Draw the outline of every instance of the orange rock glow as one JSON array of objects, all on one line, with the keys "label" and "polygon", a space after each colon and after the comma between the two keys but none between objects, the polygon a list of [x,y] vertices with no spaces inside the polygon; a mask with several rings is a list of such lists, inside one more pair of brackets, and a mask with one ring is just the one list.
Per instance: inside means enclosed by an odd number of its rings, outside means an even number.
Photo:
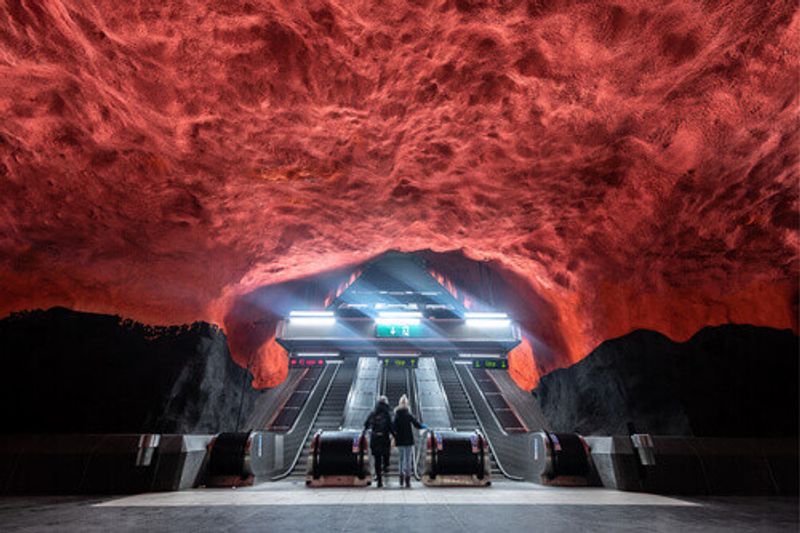
[{"label": "orange rock glow", "polygon": [[490,295],[466,294],[474,306],[491,299],[521,321],[530,344],[512,355],[512,375],[525,388],[549,370],[577,361],[604,340],[646,327],[683,341],[705,325],[735,322],[798,330],[798,107],[800,23],[797,2],[674,0],[657,5],[644,0],[581,2],[572,0],[228,1],[6,0],[0,14],[0,313],[55,305],[120,315],[156,325],[205,320],[224,326],[235,360],[254,371],[256,386],[275,385],[285,376],[285,356],[271,340],[275,319],[292,303],[288,291],[319,274],[327,280],[313,298],[319,306],[362,262],[386,250],[432,250],[430,267],[466,293],[485,286],[478,263],[491,270],[497,285]]},{"label": "orange rock glow", "polygon": [[523,338],[522,343],[508,354],[509,370],[510,375],[517,385],[521,388],[527,390],[531,390],[537,386],[540,376],[536,364],[532,346],[527,338]]}]

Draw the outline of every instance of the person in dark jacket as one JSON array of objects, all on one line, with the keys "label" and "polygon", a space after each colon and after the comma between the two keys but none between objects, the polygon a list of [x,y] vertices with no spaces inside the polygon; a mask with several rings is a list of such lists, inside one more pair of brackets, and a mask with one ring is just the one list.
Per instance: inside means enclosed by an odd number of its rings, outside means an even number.
[{"label": "person in dark jacket", "polygon": [[410,488],[410,482],[414,441],[414,437],[412,426],[418,429],[424,429],[428,427],[420,423],[410,412],[408,399],[405,394],[400,397],[398,405],[395,410],[395,414],[393,422],[393,430],[399,454],[400,485]]},{"label": "person in dark jacket", "polygon": [[380,396],[375,407],[364,424],[364,428],[371,431],[370,438],[370,446],[371,452],[374,458],[375,472],[378,487],[383,487],[383,481],[382,475],[384,471],[388,472],[391,449],[391,437],[393,434],[391,410],[386,396]]}]

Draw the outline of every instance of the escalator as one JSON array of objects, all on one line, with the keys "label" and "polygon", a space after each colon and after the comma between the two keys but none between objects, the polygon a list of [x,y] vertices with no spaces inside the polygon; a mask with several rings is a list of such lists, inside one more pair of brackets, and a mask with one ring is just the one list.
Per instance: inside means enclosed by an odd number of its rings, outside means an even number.
[{"label": "escalator", "polygon": [[389,404],[393,410],[398,404],[400,398],[404,393],[411,401],[412,397],[412,392],[409,387],[411,370],[409,368],[393,366],[385,366],[383,369],[381,393],[388,398]]},{"label": "escalator", "polygon": [[277,387],[264,390],[259,394],[251,414],[244,425],[247,428],[265,429],[270,427],[273,419],[280,415],[283,406],[291,395],[298,390],[304,380],[308,375],[310,369],[304,368],[289,368],[287,379]]},{"label": "escalator", "polygon": [[[286,470],[273,478],[299,480],[305,477],[311,440],[317,431],[360,430],[379,394],[386,395],[393,409],[403,394],[409,396],[413,415],[436,431],[455,430],[465,432],[480,430],[489,443],[490,470],[493,476],[520,480],[530,446],[526,443],[530,433],[512,434],[509,430],[513,424],[500,423],[508,405],[493,406],[501,397],[501,389],[496,391],[484,383],[486,376],[472,372],[468,364],[444,358],[420,358],[418,374],[412,368],[387,364],[375,357],[349,357],[340,362],[330,363],[334,375],[326,381],[324,375],[320,379],[319,389],[309,401],[292,430],[284,434]],[[418,478],[423,448],[418,440],[415,458],[415,474]],[[392,477],[397,474],[398,453],[392,453],[389,473]],[[425,420],[421,413],[428,413],[429,420]]]},{"label": "escalator", "polygon": [[[417,407],[411,387],[413,370],[410,368],[388,365],[383,368],[381,380],[381,393],[387,397],[390,406],[393,411],[398,404],[400,397],[404,394],[408,397],[411,404],[412,413],[416,418],[418,415],[416,411]],[[390,457],[390,463],[388,475],[399,475],[399,453],[395,451]]]},{"label": "escalator", "polygon": [[307,460],[311,438],[319,430],[337,430],[341,427],[346,404],[355,376],[357,359],[352,358],[343,360],[331,384],[314,421],[311,425],[311,428],[303,442],[301,450],[288,476],[290,480],[300,480],[305,477]]},{"label": "escalator", "polygon": [[[472,406],[450,359],[436,358],[436,364],[440,380],[448,401],[452,418],[452,424],[457,431],[472,431],[481,427]],[[497,464],[493,450],[490,456],[491,472],[493,476],[503,475]]]},{"label": "escalator", "polygon": [[491,375],[474,369],[472,363],[466,361],[452,360],[443,362],[442,367],[449,366],[449,374],[457,379],[462,393],[466,396],[482,431],[489,443],[495,466],[504,477],[514,480],[522,480],[531,477],[531,451],[535,434],[522,420],[530,418],[518,415],[520,406],[514,407],[508,401],[506,395],[509,391],[507,386],[501,387],[501,382]]},{"label": "escalator", "polygon": [[343,409],[344,421],[341,425],[343,429],[354,430],[361,430],[366,420],[374,407],[377,397],[380,393],[381,361],[375,357],[359,357],[357,361],[355,377]]}]

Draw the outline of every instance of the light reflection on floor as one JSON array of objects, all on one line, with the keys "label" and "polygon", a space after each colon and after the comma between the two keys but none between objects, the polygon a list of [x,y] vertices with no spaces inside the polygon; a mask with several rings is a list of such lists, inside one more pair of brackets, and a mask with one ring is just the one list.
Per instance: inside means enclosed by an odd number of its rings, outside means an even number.
[{"label": "light reflection on floor", "polygon": [[417,485],[410,489],[403,489],[396,485],[379,489],[374,487],[354,488],[306,488],[302,483],[278,482],[234,489],[196,489],[187,491],[164,493],[150,493],[119,498],[96,504],[100,507],[163,507],[226,506],[335,505],[373,505],[377,504],[396,505],[412,504],[417,505],[602,505],[606,506],[617,505],[694,506],[698,504],[676,498],[642,493],[623,492],[599,488],[577,488],[545,487],[529,483],[499,482],[488,488],[455,487],[449,488]]}]

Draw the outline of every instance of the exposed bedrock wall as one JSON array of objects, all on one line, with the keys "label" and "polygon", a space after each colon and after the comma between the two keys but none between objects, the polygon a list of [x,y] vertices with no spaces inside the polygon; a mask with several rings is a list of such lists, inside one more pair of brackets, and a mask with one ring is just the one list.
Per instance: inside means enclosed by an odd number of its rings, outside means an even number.
[{"label": "exposed bedrock wall", "polygon": [[258,394],[249,387],[252,377],[232,361],[224,334],[215,326],[203,323],[179,326],[148,326],[115,316],[85,313],[59,308],[15,314],[0,320],[0,400],[4,414],[0,433],[213,433],[241,429]]},{"label": "exposed bedrock wall", "polygon": [[153,325],[205,321],[225,326],[237,362],[254,368],[260,386],[282,379],[281,356],[252,323],[264,316],[239,304],[257,291],[362,262],[388,249],[452,251],[492,265],[522,297],[507,300],[529,330],[531,350],[514,353],[512,374],[527,388],[539,373],[574,362],[604,340],[638,328],[651,328],[681,341],[706,324],[738,322],[797,329],[798,228],[798,69],[800,22],[796,1],[642,1],[328,1],[124,2],[108,0],[7,0],[0,11],[0,317],[16,310],[56,306],[120,315]]},{"label": "exposed bedrock wall", "polygon": [[604,342],[583,360],[569,368],[557,370],[543,377],[534,393],[552,430],[590,435],[628,435],[628,423],[632,423],[637,431],[661,435],[690,435],[706,437],[796,437],[798,433],[799,406],[798,381],[800,338],[791,331],[740,325],[705,327],[684,343],[676,343],[657,332],[641,330]]},{"label": "exposed bedrock wall", "polygon": [[[606,339],[618,337],[637,329],[648,329],[661,332],[676,341],[686,340],[704,326],[730,323],[749,324],[798,331],[797,286],[792,279],[755,282],[742,286],[708,283],[692,287],[668,286],[662,283],[647,284],[634,279],[600,281],[595,284],[584,283],[584,290],[551,284],[536,286],[538,280],[527,279],[496,261],[478,262],[467,259],[462,252],[440,253],[423,253],[434,269],[446,276],[476,307],[485,304],[507,311],[521,323],[525,337],[524,345],[510,354],[511,374],[521,387],[529,390],[535,386],[540,376],[557,368],[566,367],[584,357]],[[253,374],[256,388],[278,385],[286,376],[286,353],[273,339],[276,321],[297,306],[321,307],[325,299],[359,267],[349,266],[296,280],[261,287],[237,296],[209,303],[196,301],[196,309],[169,296],[140,293],[115,304],[107,300],[108,294],[83,293],[77,301],[68,297],[45,297],[34,287],[28,299],[47,305],[72,305],[84,311],[128,313],[139,321],[178,323],[207,316],[225,330],[233,359]],[[491,300],[487,292],[487,284],[491,285]]]}]

